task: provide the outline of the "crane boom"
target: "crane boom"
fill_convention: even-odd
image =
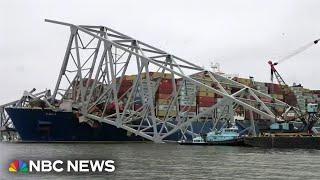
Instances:
[[[305,45],[296,50],[284,57],[280,59],[277,63],[278,64],[279,64],[285,61],[298,54],[306,50],[312,46],[316,44],[320,41],[320,39],[318,39]]]
[[[295,99],[293,97],[289,97],[292,103],[286,102],[286,97],[289,96],[293,96],[293,94],[288,90],[287,89],[288,87],[286,83],[279,73],[276,69],[275,66],[279,64],[302,52],[306,50],[312,46],[316,44],[320,41],[320,39],[318,39],[314,41],[305,45],[298,49],[286,56],[282,58],[278,61],[276,62],[268,61],[269,66],[270,64],[271,72],[271,82],[273,85],[273,80],[274,76],[276,77],[277,81],[281,88],[282,92],[283,93],[285,102],[291,105],[295,106],[296,104],[296,99],[295,101],[291,99]],[[274,93],[274,88],[272,84],[271,93]]]
[[[273,75],[275,75],[280,85],[282,84],[286,85],[285,81],[283,79],[276,69],[275,66],[283,62],[300,53],[306,50],[312,46],[313,45],[317,44],[320,40],[320,39],[317,39],[312,42],[305,45],[298,49],[286,56],[282,58],[278,61],[273,63],[272,61],[268,61],[269,66],[270,64],[271,70],[271,80],[273,83]]]

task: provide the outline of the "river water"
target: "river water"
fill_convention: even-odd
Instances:
[[[0,161],[0,179],[103,179],[204,179],[320,179],[320,150],[282,149],[268,149],[241,147],[213,146],[185,146],[174,144],[131,143],[93,144],[75,144],[51,143],[47,144],[43,143],[0,143],[1,158]],[[65,160],[74,159],[110,159],[115,160],[116,166],[115,172],[111,173],[76,174],[60,173],[38,173],[34,174],[26,173],[9,173],[8,170],[9,163],[14,159],[22,159],[26,160],[33,159],[48,159],[52,160],[59,159]]]

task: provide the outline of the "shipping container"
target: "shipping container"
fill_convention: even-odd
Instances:
[[[196,106],[196,101],[179,101],[179,105],[186,106]]]
[[[179,107],[180,111],[196,112],[197,109],[196,106],[184,106],[180,105]]]
[[[212,92],[214,91],[209,88],[204,86],[199,86],[198,89],[198,91],[207,92]],[[210,86],[211,88],[211,85],[207,85]]]
[[[156,96],[156,98],[161,99],[168,99],[172,98],[172,95],[170,94],[165,94],[157,93]]]
[[[203,102],[211,103],[215,102],[216,99],[212,97],[202,96],[197,96],[197,101],[198,103]]]
[[[194,118],[192,117],[196,116],[196,112],[182,112],[184,113],[180,113],[181,118]]]
[[[161,77],[162,73],[158,72],[149,72],[149,78],[152,79],[156,79]],[[141,77],[142,79],[146,79],[147,75],[147,74],[148,73],[145,72],[141,73]]]
[[[159,110],[167,111],[170,107],[171,112],[172,111],[177,109],[175,108],[178,106],[172,105],[171,104],[171,108],[170,105],[158,105],[157,108]]]
[[[200,117],[212,116],[213,114],[213,110],[209,110],[209,107],[199,107],[198,110],[198,114],[203,113],[205,113]]]
[[[125,75],[123,78],[123,80],[132,81],[136,79],[137,75]]]
[[[211,92],[205,92],[199,91],[197,95],[198,96],[204,96],[211,97],[215,97],[215,93]]]
[[[210,107],[214,105],[215,104],[217,103],[213,102],[199,102],[198,105],[200,107]]]
[[[268,88],[268,93],[271,94],[271,93],[274,94],[282,94],[283,93],[282,90],[281,86],[277,84],[270,83],[266,83],[266,85]]]
[[[157,99],[157,103],[160,105],[161,104],[165,105],[170,104],[171,100],[172,99]]]
[[[172,73],[168,73],[156,72],[149,72],[149,75],[150,79],[154,79],[152,80],[160,78],[163,79],[172,79],[173,76]],[[146,77],[146,73],[144,72],[145,73],[141,73],[141,76],[144,80]]]
[[[176,116],[177,115],[177,111],[171,110],[172,111],[158,110],[156,115],[159,117],[163,117],[166,116],[167,112],[168,114],[169,117]]]
[[[251,86],[252,85],[252,81],[249,79],[236,77],[235,79],[234,77],[234,80],[242,84],[247,86]]]
[[[171,94],[173,90],[173,85],[171,80],[162,79],[160,82],[158,90],[159,93],[164,94]]]

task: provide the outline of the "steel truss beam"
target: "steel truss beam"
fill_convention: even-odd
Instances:
[[[0,140],[2,137],[2,133],[3,131],[7,131],[9,129],[14,129],[14,125],[10,118],[5,110],[5,108],[12,107],[24,107],[28,105],[30,101],[37,99],[42,99],[47,105],[48,106],[52,108],[51,104],[47,101],[48,100],[50,95],[51,97],[50,90],[46,90],[38,93],[35,93],[36,89],[32,89],[30,92],[26,91],[24,92],[22,97],[18,100],[7,103],[0,106]]]
[[[197,135],[193,132],[192,121],[203,121],[203,119],[219,120],[219,116],[233,120],[234,110],[239,107],[272,121],[283,120],[272,111],[271,106],[281,106],[285,108],[293,108],[280,100],[275,100],[270,96],[244,85],[215,73],[207,71],[201,67],[191,62],[159,49],[105,26],[98,26],[76,25],[68,23],[50,20],[45,20],[48,22],[68,26],[71,32],[59,76],[51,100],[52,104],[57,98],[62,101],[72,99],[74,109],[78,109],[84,119],[100,121],[126,130],[154,142],[162,142],[169,136],[180,131],[184,137]],[[179,109],[179,98],[183,90],[182,85],[177,85],[176,78],[182,82],[192,84],[196,89],[203,88],[221,97],[221,101],[194,116],[188,116],[188,109]],[[163,77],[172,83],[173,89],[169,103],[162,118],[157,115],[157,110],[159,106],[156,102],[156,93]],[[136,74],[129,87],[123,92],[122,85],[126,83],[128,75]],[[205,83],[202,76],[209,77],[214,86]],[[232,93],[227,89],[233,87],[240,88],[237,92]],[[141,100],[141,107],[135,107],[137,98]],[[254,132],[254,123],[252,118],[252,128]],[[157,77],[153,77],[152,73],[157,73]],[[272,103],[265,103],[264,99],[268,100]],[[195,98],[195,93],[189,96]],[[110,106],[114,108],[110,113]],[[191,109],[191,104],[186,106]]]

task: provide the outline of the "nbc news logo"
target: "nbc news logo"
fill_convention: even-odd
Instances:
[[[11,162],[9,166],[9,172],[19,172],[24,173],[28,172],[28,166],[26,162],[22,160],[15,160]]]
[[[64,172],[82,172],[80,173],[86,172],[84,173],[91,172],[106,172],[110,173],[115,171],[115,167],[114,162],[113,160],[73,160],[75,161],[68,160],[65,162],[61,160],[56,160],[52,161],[48,160],[35,160],[37,161],[30,160],[26,161],[22,160],[13,160],[9,165],[9,169],[8,167],[9,172],[14,173],[40,172],[59,172],[57,173]]]

